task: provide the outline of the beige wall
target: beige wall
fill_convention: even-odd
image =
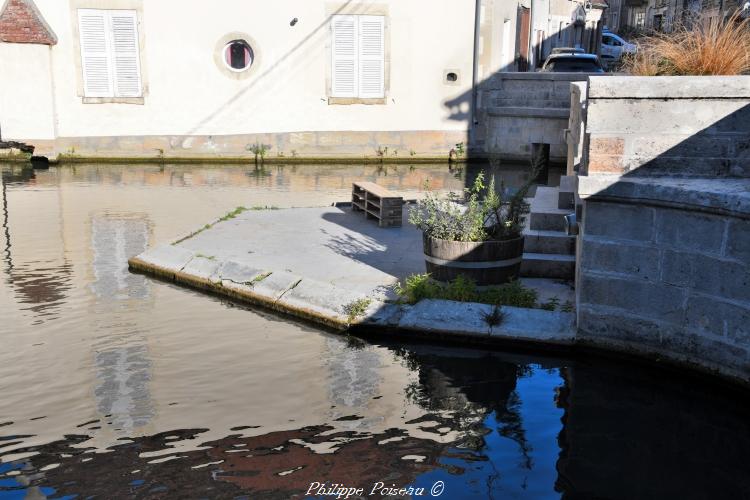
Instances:
[[[35,0],[60,42],[50,49],[40,46],[0,45],[0,54],[13,70],[11,78],[3,76],[0,115],[15,139],[43,139],[51,137],[51,98],[47,83],[48,50],[51,55],[51,69],[58,122],[57,137],[194,135],[198,136],[309,131],[465,131],[467,121],[454,119],[444,103],[471,89],[474,9],[474,0],[353,1],[346,3],[347,13],[386,8],[390,47],[390,81],[386,83],[386,103],[381,105],[332,105],[327,103],[326,74],[329,46],[329,25],[326,13],[342,3],[305,0],[276,0],[272,6],[261,0],[226,0],[219,6],[196,0],[133,0],[128,3],[140,4],[141,56],[145,90],[143,104],[84,104],[80,91],[80,63],[75,29],[76,7],[121,7],[123,0]],[[258,61],[247,79],[230,78],[216,66],[213,55],[219,39],[232,32],[245,32],[253,38]],[[35,103],[34,113],[23,113],[5,101],[16,102],[19,91]],[[444,69],[459,70],[459,84],[447,85],[443,80]],[[296,17],[300,21],[292,28],[289,21]],[[29,77],[27,68],[41,76]]]
[[[3,139],[19,139],[31,137],[38,139],[51,139],[55,138],[53,103],[50,63],[50,49],[47,45],[7,43],[0,43],[0,125]]]

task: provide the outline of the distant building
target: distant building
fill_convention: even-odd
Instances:
[[[620,8],[621,26],[626,26],[631,29],[670,32],[676,25],[685,24],[698,17],[702,17],[709,22],[723,22],[738,11],[745,16],[750,15],[750,3],[745,0],[624,0]]]
[[[606,4],[604,0],[385,0],[326,1],[320,0],[224,0],[210,4],[197,0],[6,0],[0,11],[0,126],[4,138],[33,143],[41,155],[140,157],[247,157],[255,144],[265,144],[270,156],[361,157],[385,150],[402,156],[441,157],[466,138],[471,121],[471,103],[458,115],[446,106],[497,71],[536,71],[554,46],[574,46],[598,53]]]

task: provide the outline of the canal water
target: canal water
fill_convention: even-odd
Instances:
[[[317,206],[347,199],[352,180],[373,180],[408,197],[418,196],[426,178],[435,189],[460,191],[476,172],[442,166],[288,166],[259,169],[251,166],[81,165],[39,171],[3,165],[0,254],[0,498],[304,498],[328,498],[341,487],[359,489],[366,498],[641,498],[749,498],[750,412],[746,394],[682,374],[594,357],[574,358],[349,338],[128,272],[126,259],[154,244],[171,241],[239,206]],[[511,165],[495,171],[512,187],[523,181],[527,169]]]

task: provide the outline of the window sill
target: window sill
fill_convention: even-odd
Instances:
[[[386,98],[359,98],[337,97],[328,97],[328,105],[350,105],[354,104],[375,105],[383,105],[387,104]]]
[[[144,105],[144,97],[82,97],[82,104],[101,104],[108,103],[127,104]]]

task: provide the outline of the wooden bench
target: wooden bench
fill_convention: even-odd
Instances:
[[[352,183],[352,210],[355,212],[360,211],[364,212],[367,219],[376,219],[380,227],[398,227],[402,225],[403,198],[395,195],[386,189],[372,182],[360,181]]]

